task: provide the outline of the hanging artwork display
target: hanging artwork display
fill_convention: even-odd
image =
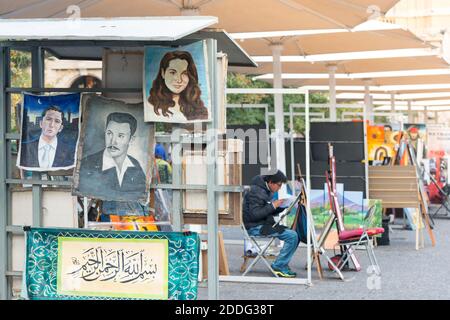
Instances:
[[[428,148],[427,157],[429,160],[429,172],[435,182],[428,185],[428,193],[431,203],[441,203],[443,199],[442,195],[439,191],[439,188],[443,188],[449,184],[449,169],[448,160],[450,156],[450,129],[443,125],[429,125],[427,130]]]
[[[417,152],[418,144],[419,140],[422,140],[425,144],[426,145],[427,134],[426,125],[424,124],[410,124],[407,123],[403,124],[403,129],[406,134],[407,134],[407,138],[409,142],[414,148]]]
[[[143,89],[145,122],[153,122],[184,123],[203,121],[209,121],[211,114],[211,96],[208,69],[207,49],[205,41],[199,41],[191,44],[175,48],[171,47],[161,47],[155,46],[145,47],[144,58],[144,82]]]
[[[369,160],[382,161],[386,157],[393,157],[395,154],[395,137],[397,133],[392,130],[392,126],[388,125],[370,125],[367,126],[368,154]]]
[[[75,165],[77,145],[78,143],[80,127],[80,94],[39,95],[35,95],[24,93],[21,113],[22,117],[21,134],[21,141],[18,154],[17,165],[19,168],[31,171],[51,171],[72,169]]]
[[[239,186],[243,184],[241,180],[242,174],[241,168],[243,145],[242,140],[236,139],[218,140],[218,149],[216,154],[217,176],[217,184],[224,185]],[[206,185],[207,181],[207,153],[203,150],[195,150],[183,149],[182,158],[182,180],[183,184],[192,185]],[[189,224],[207,224],[207,215],[208,207],[206,190],[187,190],[183,196],[183,213],[184,223]],[[219,192],[217,195],[217,210],[220,225],[239,225],[242,217],[242,194],[239,192]]]
[[[74,175],[74,183],[73,194],[103,200],[128,201],[147,201],[149,182],[151,178],[154,137],[153,126],[143,121],[143,111],[142,104],[127,104],[121,101],[108,99],[92,95],[83,96],[82,102],[84,117],[81,130],[81,137],[78,149],[78,156],[76,169]]]
[[[113,299],[153,299],[192,300],[197,298],[197,289],[199,266],[199,236],[195,233],[107,231],[71,229],[54,229],[32,228],[26,231],[26,244],[25,297],[31,300]]]

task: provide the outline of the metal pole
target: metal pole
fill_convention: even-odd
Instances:
[[[44,87],[44,60],[43,49],[40,47],[32,47],[31,51],[32,57],[32,86],[41,88]],[[42,226],[42,185],[32,185],[32,226]],[[39,180],[43,179],[40,172],[33,172],[33,179]]]
[[[172,147],[172,181],[173,185],[180,185],[182,182],[182,146],[181,142],[180,133],[181,129],[176,125],[174,125],[172,131],[171,139]],[[182,230],[183,223],[182,218],[182,197],[181,195],[182,191],[178,189],[173,190],[172,204],[172,208],[173,230],[178,232]]]
[[[271,170],[271,150],[270,148],[271,144],[270,131],[269,114],[268,109],[268,105],[266,105],[264,109],[265,115],[266,136],[267,140],[267,164],[268,170]]]
[[[13,170],[12,149],[12,140],[5,140],[6,136],[1,139],[5,142],[5,148],[7,149],[2,148],[1,153],[6,152],[6,160],[4,164],[6,172],[4,177],[12,177]],[[10,51],[11,53],[11,48],[6,47],[6,56],[0,58],[0,61],[4,62],[4,74],[0,72],[4,80],[4,84],[3,88],[11,86],[11,63],[10,65],[11,58]],[[5,113],[2,113],[6,122],[4,133],[10,133],[12,129],[11,124],[12,114],[11,94],[5,93],[4,99],[3,103],[5,107]],[[2,198],[1,202],[6,209],[5,226],[7,227],[12,224],[12,196],[11,187],[6,183],[6,201]],[[13,245],[13,233],[6,231],[6,249],[7,247],[6,256],[6,272],[12,270],[13,260],[12,262],[13,252],[12,253]],[[6,298],[11,300],[13,291],[13,283],[12,278],[7,276],[6,279],[7,286],[6,290]],[[4,245],[0,248],[3,249]]]
[[[87,229],[89,228],[89,216],[88,199],[87,197],[83,197],[83,203],[84,221],[84,228]]]
[[[290,155],[291,169],[292,189],[294,196],[295,194],[295,170],[294,143],[293,132],[294,134],[293,127],[294,129],[293,120],[293,109],[291,105],[289,107],[290,128]]]
[[[6,98],[5,88],[7,83],[7,76],[9,68],[7,64],[8,58],[8,49],[2,46],[0,49],[0,112],[0,189],[0,268],[0,299],[5,301],[8,297],[8,283],[6,275],[9,257],[8,256],[7,234],[6,230],[7,224],[8,207],[7,202],[8,196],[7,198],[6,171],[7,173],[6,148],[6,119],[5,117],[7,113]]]
[[[368,115],[369,122],[373,122],[374,120],[374,118],[372,104],[370,93],[370,87],[371,79],[365,79],[363,80],[365,88],[364,105],[366,106]]]
[[[281,170],[282,172],[286,173],[285,147],[284,134],[285,132],[284,123],[283,94],[275,94],[274,97],[275,126],[276,156],[276,163],[277,169]],[[273,87],[276,89],[282,89],[282,74],[281,53],[283,49],[283,45],[280,43],[275,43],[270,46],[272,51],[273,59],[273,64],[274,78]],[[283,186],[279,193],[286,193],[286,188],[287,187]]]
[[[391,104],[391,112],[395,112],[395,93],[391,93],[391,100],[390,98]]]
[[[306,91],[305,96],[305,131],[306,153],[306,165],[307,199],[308,199],[307,204],[308,208],[307,209],[307,214],[311,212],[310,207],[310,191],[311,187],[310,174],[310,128],[309,105],[309,91]],[[307,218],[307,284],[311,285],[312,282],[311,277],[311,230],[310,222],[313,221],[313,217]]]
[[[412,107],[412,103],[409,99],[407,103],[408,105],[408,123],[413,123],[414,119],[413,120]]]
[[[212,122],[208,123],[207,128],[207,195],[208,207],[207,211],[208,241],[208,252],[207,256],[208,264],[208,299],[213,300],[219,299],[219,263],[218,252],[219,248],[218,243],[218,215],[216,193],[217,180],[216,173],[216,158],[218,144],[217,139],[218,112],[219,106],[217,98],[217,85],[219,82],[216,67],[217,44],[216,40],[208,39],[207,41],[211,87],[212,106],[211,110],[212,114]]]
[[[335,73],[336,75],[337,66],[334,64],[329,64],[328,63],[327,68],[329,72],[329,89],[330,111],[329,115],[330,121],[335,122],[336,122],[337,118],[336,111],[336,78]]]
[[[364,151],[365,157],[364,155],[365,161],[364,160],[365,168],[365,181],[366,199],[370,199],[369,194],[369,176],[368,172],[369,168],[369,163],[367,133],[367,128],[368,124],[367,117],[367,108],[366,104],[364,104],[363,109],[363,120],[364,140]]]

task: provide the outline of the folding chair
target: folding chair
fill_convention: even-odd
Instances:
[[[244,248],[244,256],[243,254],[244,261],[242,265],[240,271],[244,277],[256,263],[261,260],[265,263],[274,276],[279,277],[272,268],[270,263],[266,260],[270,259],[272,260],[276,258],[276,255],[269,253],[268,250],[277,237],[259,235],[257,236],[250,236],[243,223],[241,223],[241,228],[243,232],[245,240],[249,241],[256,247],[257,251],[256,256],[247,254]],[[262,246],[258,244],[258,240],[267,240],[266,244]],[[250,265],[246,267],[247,263],[250,259],[254,259]]]
[[[355,249],[360,246],[364,246],[368,255],[372,267],[377,275],[381,275],[381,270],[378,264],[373,248],[373,237],[384,232],[384,228],[369,228],[369,227],[373,220],[375,211],[375,206],[371,206],[364,217],[364,224],[363,228],[345,231],[340,232],[338,243],[335,245],[342,248],[346,248],[339,260],[335,262],[336,266],[341,270],[346,266],[350,258],[350,252],[355,252]]]
[[[442,200],[441,204],[437,210],[435,211],[433,215],[430,215],[430,217],[447,217],[450,211],[450,189],[448,185],[446,185],[442,188],[435,179],[432,175],[429,175],[432,182],[438,190],[442,198]],[[442,208],[446,208],[445,213],[441,214],[439,213]]]

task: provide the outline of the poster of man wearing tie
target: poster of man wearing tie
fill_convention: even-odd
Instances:
[[[72,169],[75,165],[76,157],[76,151],[79,137],[80,107],[80,100],[81,96],[79,93],[71,94],[49,95],[34,95],[26,93],[23,96],[21,112],[22,117],[21,138],[17,162],[19,168],[31,171],[51,171]]]

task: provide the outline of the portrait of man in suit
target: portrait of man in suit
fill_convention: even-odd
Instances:
[[[106,196],[116,193],[125,193],[130,195],[134,194],[139,195],[146,191],[146,176],[144,171],[139,163],[135,158],[128,154],[128,150],[135,138],[135,134],[137,126],[137,121],[130,113],[114,112],[107,116],[106,124],[104,133],[105,145],[105,149],[81,159],[80,173],[84,178],[84,183],[80,183],[80,188],[89,193],[90,187],[88,181],[101,181],[103,187],[101,191],[96,188],[92,191],[99,197],[99,192]]]
[[[19,157],[17,164],[20,168],[32,171],[52,171],[64,169],[69,169],[75,167],[75,153],[78,137],[79,102],[80,98],[79,94],[73,95],[40,96],[30,95],[24,95],[24,102],[22,128],[22,134]]]
[[[42,169],[47,169],[57,167],[67,167],[73,165],[73,157],[75,149],[75,145],[65,144],[58,140],[58,134],[64,129],[63,122],[64,116],[59,107],[51,105],[42,114],[42,119],[40,122],[41,133],[38,139],[31,142],[22,144],[22,158],[21,165],[25,167],[38,167]]]

